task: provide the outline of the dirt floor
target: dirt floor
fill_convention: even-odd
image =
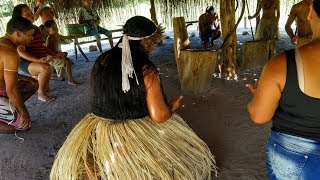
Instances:
[[[246,89],[245,84],[254,82],[259,76],[261,68],[252,70],[241,70],[238,80],[227,80],[216,77],[212,80],[210,89],[207,93],[200,95],[185,94],[181,106],[177,111],[194,130],[208,145],[215,156],[219,170],[219,176],[212,179],[266,179],[265,156],[265,145],[271,124],[261,125],[256,125],[252,123],[246,110],[246,106],[251,97],[250,92]],[[50,81],[50,94],[57,96],[56,100],[50,103],[38,101],[36,95],[32,96],[26,103],[32,119],[32,128],[25,132],[17,132],[17,137],[13,134],[0,134],[1,145],[0,150],[0,179],[11,180],[48,179],[50,171],[55,155],[71,130],[79,120],[89,112],[89,87],[90,71],[95,60],[99,56],[98,52],[89,52],[87,47],[83,49],[89,57],[90,61],[86,63],[81,55],[76,61],[73,51],[69,51],[70,58],[74,59],[73,72],[76,79],[83,83],[76,87],[69,86],[66,81]],[[173,40],[173,33],[169,32],[161,45],[157,47],[151,56],[152,60],[158,68],[168,100],[181,94],[177,69],[174,57]],[[277,44],[277,51],[293,47],[282,29],[281,37]],[[238,55],[241,62],[242,46],[245,41],[251,40],[251,35],[242,35],[244,29],[237,31],[239,40]],[[192,48],[202,48],[196,32],[190,32],[189,37]],[[221,39],[216,42],[216,49],[221,43]],[[110,48],[106,44],[105,49]]]

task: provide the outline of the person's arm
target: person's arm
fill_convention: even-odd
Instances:
[[[297,16],[295,11],[295,7],[294,5],[291,9],[290,14],[285,25],[285,29],[287,33],[290,38],[292,43],[295,43],[297,39],[297,38],[293,32],[292,28],[291,27],[292,24],[295,20]]]
[[[50,37],[49,35],[46,41],[46,46],[47,52],[49,51],[51,52],[50,56],[51,55],[57,58],[61,59],[66,58],[67,54],[60,51],[58,51],[59,42],[57,41],[60,41],[56,38],[50,35]]]
[[[39,17],[43,7],[43,4],[38,4],[36,8],[33,10],[35,10],[34,15],[34,21],[36,21]]]
[[[22,121],[20,125],[21,128],[26,128],[31,125],[30,124],[31,122],[29,114],[26,107],[25,106],[20,93],[18,89],[18,68],[20,60],[18,59],[20,58],[18,54],[9,52],[7,55],[8,56],[3,59],[7,59],[4,63],[4,76],[6,91],[7,94],[11,103],[15,106],[21,115]]]
[[[216,28],[217,30],[220,29],[219,18],[218,14],[216,13],[214,13],[214,19],[215,19],[213,23],[214,23],[215,30]]]
[[[248,84],[246,85],[250,90],[254,98],[248,103],[247,108],[251,118],[254,122],[260,124],[269,122],[272,118],[278,105],[281,95],[282,90],[285,83],[286,73],[286,60],[285,53],[281,53],[269,61],[265,66],[263,70],[257,85],[252,85]]]
[[[170,107],[168,107],[164,100],[161,87],[160,79],[158,75],[153,71],[147,73],[144,77],[144,82],[146,89],[146,98],[149,114],[152,120],[159,123],[165,122],[167,120],[171,117],[173,112],[179,107],[180,101],[182,99],[182,95],[170,103]]]
[[[27,52],[25,46],[20,45],[20,46],[17,47],[17,50],[20,56],[26,60],[32,62],[43,63],[47,63],[51,61],[51,59],[46,57],[44,58],[38,58],[31,54],[32,53]]]
[[[50,8],[51,12],[56,19],[60,18],[59,17],[58,12],[57,13],[56,9],[52,8],[55,7],[53,3],[51,1],[50,6]]]
[[[260,14],[261,8],[260,2],[259,2],[257,7],[256,12],[254,15],[250,16],[248,16],[248,19],[252,19],[255,18]]]

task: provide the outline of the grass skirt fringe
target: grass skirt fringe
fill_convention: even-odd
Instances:
[[[167,121],[163,123],[157,123],[152,121],[149,116],[138,120],[120,121],[115,121],[99,117],[92,114],[87,114],[74,128],[57,154],[50,176],[50,180],[66,180],[83,179],[88,176],[91,179],[118,179],[124,180],[131,179],[135,180],[154,179],[158,180],[162,179],[167,180],[175,179],[188,180],[196,180],[211,179],[211,171],[217,174],[217,170],[214,158],[206,144],[201,140],[183,120],[179,115],[175,114]]]

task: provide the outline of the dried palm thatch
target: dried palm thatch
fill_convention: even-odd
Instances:
[[[116,121],[99,117],[92,114],[87,114],[72,131],[58,153],[51,171],[50,180],[69,180],[82,179],[87,176],[91,179],[122,179],[120,180],[132,179],[211,179],[211,171],[217,173],[214,158],[206,144],[201,140],[183,120],[180,116],[174,114],[171,119],[163,123],[155,123],[148,117],[137,120],[120,121]]]

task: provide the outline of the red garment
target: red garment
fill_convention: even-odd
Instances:
[[[33,36],[33,40],[26,46],[26,51],[30,53],[36,57],[39,58],[47,57],[48,55],[48,54],[45,48],[45,44],[43,40],[43,36],[41,32],[40,28],[36,28]]]

